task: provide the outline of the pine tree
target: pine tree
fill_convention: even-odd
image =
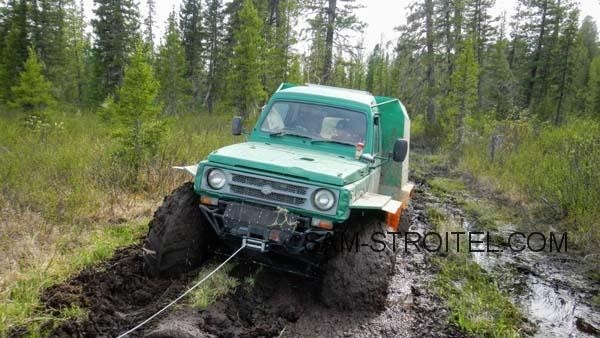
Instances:
[[[97,55],[96,59],[98,62],[97,68],[99,99],[101,100],[108,94],[114,93],[116,88],[122,83],[124,70],[135,42],[139,37],[138,30],[139,26],[138,15],[136,4],[133,0],[94,0],[96,7],[94,11],[96,16],[92,21],[92,25],[96,36],[94,48]]]
[[[229,90],[233,105],[239,109],[243,115],[247,116],[255,112],[261,100],[264,99],[265,93],[261,84],[261,66],[260,53],[264,42],[261,36],[262,23],[254,6],[251,0],[244,0],[243,4],[237,15],[239,25],[234,32],[233,36],[235,41],[231,58],[231,70],[229,74]]]
[[[39,61],[36,52],[29,47],[28,58],[25,63],[23,72],[19,76],[19,80],[17,85],[11,88],[13,100],[9,102],[9,106],[27,111],[32,111],[37,112],[52,106],[56,103],[51,94],[52,84],[43,77],[43,69],[42,65]]]
[[[164,104],[164,110],[166,114],[173,115],[183,112],[189,107],[190,98],[188,94],[191,86],[186,76],[185,50],[182,45],[181,40],[181,34],[177,26],[175,16],[175,12],[172,12],[168,19],[168,25],[166,33],[165,31],[164,43],[160,48],[158,58],[158,75],[160,83],[160,89],[159,96]]]
[[[577,70],[580,66],[579,58],[583,53],[583,46],[580,42],[577,28],[579,11],[574,9],[568,15],[558,46],[559,53],[557,56],[561,62],[556,73],[557,77],[556,81],[557,85],[557,101],[553,119],[555,124],[558,125],[564,120],[565,106],[570,108],[575,92],[575,81]]]
[[[330,84],[333,79],[333,56],[334,42],[345,51],[350,50],[351,46],[346,32],[362,32],[365,25],[353,12],[361,6],[355,4],[355,0],[346,0],[342,1],[332,0],[308,0],[306,8],[316,14],[309,22],[313,33],[318,39],[313,39],[313,44],[317,44],[311,53],[311,57],[320,56],[319,68],[320,74],[310,75],[319,79],[318,83]]]

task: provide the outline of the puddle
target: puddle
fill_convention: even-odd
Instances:
[[[585,278],[578,267],[578,263],[568,264],[564,262],[576,262],[576,258],[571,258],[564,254],[550,254],[543,252],[534,252],[528,251],[514,252],[492,240],[488,242],[486,234],[472,235],[473,240],[482,242],[472,244],[472,249],[484,251],[471,253],[473,260],[497,279],[501,289],[505,290],[511,297],[514,303],[519,306],[526,318],[537,326],[537,330],[532,337],[600,337],[591,333],[586,333],[579,329],[577,323],[578,319],[600,330],[600,313],[589,305],[589,300],[597,291],[597,287]],[[441,203],[433,197],[433,204],[446,210],[448,214],[458,220],[464,230],[474,232],[480,231],[475,224],[466,219],[462,210],[451,205]],[[496,230],[490,230],[491,239],[497,237],[506,239],[514,229],[519,229],[517,225],[508,223],[501,226]],[[488,244],[490,249],[502,252],[487,252]]]

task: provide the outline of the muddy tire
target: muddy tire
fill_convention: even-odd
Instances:
[[[149,225],[149,230],[143,246],[144,267],[147,274],[154,277],[163,276],[173,277],[198,267],[204,259],[206,246],[207,224],[198,206],[198,196],[194,191],[192,182],[188,182],[175,190],[164,199],[163,203],[158,209]]]
[[[372,220],[355,220],[345,233],[345,237],[348,242],[357,234],[359,246],[349,251],[347,247],[343,250],[338,250],[337,254],[330,258],[324,267],[325,271],[321,288],[321,299],[325,305],[342,310],[363,311],[379,311],[384,309],[390,281],[393,275],[396,256],[393,250],[392,237],[386,234],[387,226],[381,222]],[[371,236],[377,232],[382,233],[375,236],[377,240],[385,242],[385,250],[382,244],[373,241]],[[364,242],[373,247],[366,246],[361,247]]]

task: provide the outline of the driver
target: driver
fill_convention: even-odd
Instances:
[[[362,132],[360,129],[360,124],[352,121],[351,119],[344,119],[339,121],[336,125],[333,138],[340,141],[349,142],[355,144],[363,141],[363,137]]]

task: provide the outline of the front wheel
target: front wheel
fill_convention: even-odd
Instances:
[[[393,275],[396,258],[390,238],[387,234],[387,226],[378,220],[360,217],[353,220],[344,234],[344,239],[334,241],[347,243],[357,239],[356,246],[351,249],[347,248],[336,253],[325,265],[325,273],[321,290],[321,298],[325,304],[343,310],[370,310],[379,311],[384,309],[388,292],[388,286]],[[381,242],[373,242],[374,239]]]
[[[149,225],[149,231],[143,245],[144,266],[147,273],[152,276],[175,276],[198,267],[203,261],[205,256],[207,243],[206,238],[208,234],[207,224],[198,206],[198,196],[194,191],[192,182],[188,182],[176,189],[164,199],[163,203],[158,209]]]

